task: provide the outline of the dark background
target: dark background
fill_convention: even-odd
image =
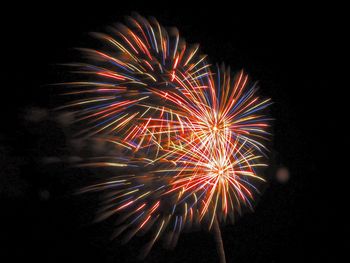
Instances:
[[[159,4],[141,4],[115,1],[113,5],[95,2],[80,5],[64,4],[55,4],[19,6],[14,5],[8,9],[9,17],[2,24],[2,64],[1,99],[0,162],[1,240],[5,244],[0,247],[1,262],[12,262],[16,259],[32,259],[36,262],[127,262],[136,260],[138,251],[143,242],[142,238],[135,238],[124,246],[108,241],[112,226],[110,222],[93,225],[89,223],[93,217],[94,200],[69,194],[85,175],[69,168],[62,161],[43,166],[43,158],[67,155],[65,136],[55,121],[46,117],[44,121],[33,121],[30,115],[34,107],[46,109],[56,106],[57,98],[52,87],[46,85],[64,80],[67,72],[56,64],[75,61],[78,57],[73,47],[89,47],[91,39],[88,33],[92,31],[105,31],[106,26],[123,21],[124,16],[136,11],[145,16],[155,16],[162,25],[177,27],[188,43],[200,43],[202,52],[208,54],[212,62],[224,62],[234,70],[245,69],[254,80],[259,80],[262,94],[273,99],[271,114],[275,118],[273,131],[274,135],[269,185],[253,213],[244,215],[235,225],[223,227],[222,232],[228,262],[336,262],[339,255],[334,247],[342,247],[344,243],[335,237],[332,219],[340,214],[329,197],[337,184],[325,168],[329,163],[324,156],[329,155],[328,139],[321,132],[327,132],[333,128],[326,114],[332,106],[327,78],[329,74],[329,61],[335,48],[325,42],[333,37],[334,31],[328,15],[333,11],[328,8],[298,6],[244,7],[219,3],[192,5],[188,3],[166,2]],[[215,244],[209,232],[182,233],[176,248],[170,252],[157,243],[145,262],[217,262]],[[287,166],[291,175],[288,184],[277,183],[274,173],[279,166]],[[8,255],[11,260],[2,261]]]

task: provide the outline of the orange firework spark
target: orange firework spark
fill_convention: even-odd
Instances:
[[[75,90],[65,93],[78,98],[62,108],[74,109],[77,124],[85,126],[80,132],[79,136],[99,138],[113,144],[119,151],[113,158],[98,159],[81,165],[86,166],[108,166],[120,169],[117,177],[83,188],[80,192],[89,192],[107,190],[111,192],[105,201],[106,205],[98,219],[104,219],[118,213],[120,218],[115,237],[123,233],[125,242],[137,233],[153,229],[153,237],[148,250],[162,234],[167,231],[170,244],[175,243],[178,235],[183,229],[202,224],[211,228],[214,220],[225,222],[229,219],[233,220],[234,214],[241,211],[241,206],[253,207],[251,202],[257,190],[254,183],[265,180],[257,174],[258,167],[265,166],[260,160],[266,148],[264,143],[268,136],[269,119],[264,116],[263,111],[270,103],[269,99],[263,100],[258,97],[256,85],[250,82],[247,75],[242,71],[233,76],[229,69],[217,67],[213,69],[204,56],[200,54],[198,45],[189,47],[179,36],[177,29],[165,30],[155,19],[147,20],[139,15],[128,19],[128,25],[119,25],[112,35],[94,34],[110,44],[110,50],[103,51],[84,49],[94,63],[86,64],[72,64],[83,74],[88,74],[93,80],[72,82],[68,85]]]

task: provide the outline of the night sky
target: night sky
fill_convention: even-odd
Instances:
[[[236,224],[223,227],[222,232],[227,262],[316,262],[322,260],[337,262],[331,223],[333,202],[327,196],[334,183],[330,176],[322,164],[325,153],[330,151],[321,132],[331,130],[331,124],[324,114],[330,106],[322,107],[329,96],[325,90],[328,67],[324,65],[329,56],[330,47],[324,44],[331,26],[324,18],[325,11],[288,6],[264,10],[259,8],[212,5],[190,6],[174,2],[150,5],[115,1],[115,5],[103,5],[97,2],[82,5],[60,4],[47,4],[43,6],[10,7],[11,18],[2,24],[4,67],[2,78],[0,148],[0,196],[1,210],[0,239],[4,245],[0,247],[0,258],[10,256],[13,263],[15,259],[32,259],[38,262],[134,262],[144,241],[143,237],[136,237],[124,246],[109,239],[113,225],[113,220],[91,225],[96,207],[95,199],[71,194],[75,189],[88,181],[84,171],[80,171],[57,159],[70,153],[66,137],[57,122],[46,109],[55,108],[60,101],[54,87],[47,85],[67,80],[67,70],[57,64],[79,60],[79,54],[74,47],[92,47],[96,42],[88,33],[93,31],[106,32],[106,27],[115,23],[124,21],[124,16],[136,11],[144,16],[155,16],[163,26],[176,26],[188,43],[200,43],[202,53],[207,54],[213,63],[225,62],[234,72],[244,68],[254,80],[259,81],[260,91],[265,97],[271,97],[274,103],[270,110],[274,120],[269,175],[270,180],[253,213],[248,213],[237,220]],[[211,234],[204,231],[182,234],[175,250],[165,250],[158,242],[144,262],[218,262],[215,244]],[[275,174],[278,167],[288,167],[291,179],[286,183],[277,182]]]

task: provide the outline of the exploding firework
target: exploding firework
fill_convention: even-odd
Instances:
[[[114,236],[123,235],[123,240],[127,241],[137,233],[150,231],[153,235],[146,252],[163,233],[168,237],[169,245],[174,245],[181,230],[203,225],[211,228],[214,222],[233,221],[234,215],[241,212],[243,206],[252,207],[257,182],[265,180],[259,175],[259,167],[266,165],[261,160],[266,149],[265,142],[268,138],[268,121],[263,112],[270,104],[270,100],[258,98],[256,84],[251,82],[243,71],[233,76],[228,68],[211,66],[205,56],[200,54],[198,45],[189,46],[180,38],[176,29],[167,30],[154,19],[148,20],[138,15],[128,19],[128,25],[119,25],[109,34],[94,34],[108,44],[104,51],[99,50],[83,49],[90,62],[73,64],[77,72],[84,75],[86,80],[68,83],[69,90],[66,94],[77,97],[72,102],[60,108],[73,109],[77,126],[82,127],[77,136],[91,137],[112,143],[116,150],[113,157],[93,159],[81,166],[113,167],[117,169],[118,176],[84,188],[80,192],[108,191],[99,216],[99,220],[118,215],[118,227]]]
[[[80,192],[91,192],[108,190],[109,194],[105,195],[104,206],[100,212],[98,220],[103,220],[118,213],[118,220],[119,226],[116,231],[114,237],[121,235],[124,242],[128,240],[138,232],[145,232],[152,229],[153,237],[149,249],[159,237],[161,233],[166,233],[168,245],[173,246],[182,230],[203,225],[211,228],[215,219],[221,222],[233,222],[235,213],[241,213],[241,205],[252,207],[251,202],[256,188],[253,184],[264,179],[258,176],[255,169],[266,165],[258,160],[262,157],[254,154],[254,148],[241,144],[236,141],[232,143],[228,136],[225,144],[218,143],[215,147],[197,147],[197,143],[193,143],[186,138],[182,138],[183,142],[181,146],[175,145],[175,149],[169,149],[167,153],[155,160],[150,160],[144,157],[134,156],[126,161],[124,157],[106,161],[92,162],[84,165],[108,167],[124,167],[125,175],[120,174],[115,178],[83,188]]]
[[[183,82],[193,91],[205,87],[203,79],[209,74],[207,70],[209,66],[205,60],[205,56],[201,56],[198,51],[198,45],[188,47],[180,37],[176,29],[166,30],[155,20],[149,21],[139,16],[128,19],[129,27],[119,24],[116,29],[112,30],[114,37],[104,34],[93,34],[110,45],[110,51],[101,51],[89,49],[82,49],[94,63],[90,64],[76,63],[71,65],[78,68],[77,73],[88,75],[91,81],[81,81],[69,83],[74,89],[65,94],[78,96],[77,100],[62,108],[74,108],[76,117],[76,122],[88,127],[80,131],[79,136],[88,136],[106,134],[117,134],[118,138],[122,138],[124,143],[137,150],[144,147],[155,146],[162,148],[165,140],[170,141],[178,131],[178,125],[175,120],[183,124],[184,116],[178,106],[184,98],[179,82]]]
[[[112,48],[111,52],[87,49],[83,49],[84,53],[88,54],[95,64],[71,64],[79,68],[78,73],[88,74],[95,80],[69,83],[76,88],[66,94],[80,96],[77,100],[63,107],[75,109],[76,122],[88,127],[80,131],[79,136],[90,136],[98,134],[116,134],[118,138],[122,138],[124,143],[137,150],[144,147],[156,146],[161,149],[175,142],[178,134],[185,134],[200,133],[201,144],[209,143],[213,140],[225,140],[223,135],[226,130],[232,131],[233,139],[237,138],[242,142],[247,141],[259,150],[265,146],[258,141],[266,135],[267,124],[263,116],[255,113],[260,111],[269,105],[269,100],[260,101],[255,95],[257,88],[249,83],[247,75],[241,72],[232,80],[230,71],[218,70],[217,74],[211,72],[205,56],[199,54],[199,45],[188,47],[175,29],[167,31],[155,20],[150,22],[141,17],[129,18],[130,28],[124,25],[119,25],[113,32],[117,39],[105,34],[94,34],[110,44]]]

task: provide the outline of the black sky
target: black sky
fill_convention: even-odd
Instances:
[[[12,6],[8,11],[11,15],[2,26],[3,58],[2,63],[5,68],[2,83],[0,150],[2,170],[0,174],[1,226],[1,239],[6,245],[0,247],[2,257],[8,255],[14,258],[33,259],[37,262],[132,262],[136,260],[137,251],[143,240],[138,238],[123,246],[108,240],[111,226],[110,222],[94,225],[89,225],[94,209],[93,201],[69,194],[83,175],[71,170],[62,163],[47,165],[42,165],[42,157],[65,155],[65,137],[54,121],[28,122],[28,111],[34,107],[48,108],[56,106],[57,100],[52,89],[45,84],[60,82],[66,78],[66,71],[56,64],[74,61],[79,58],[73,47],[89,47],[92,38],[87,33],[94,31],[105,31],[106,27],[122,20],[134,10],[144,16],[154,16],[164,26],[176,26],[188,43],[200,43],[202,51],[208,55],[213,63],[225,62],[234,71],[244,68],[252,78],[260,83],[261,93],[275,101],[270,112],[274,118],[272,170],[281,165],[289,167],[291,178],[287,184],[279,184],[273,176],[254,213],[244,215],[235,225],[223,227],[223,238],[228,262],[316,262],[322,260],[336,262],[331,221],[333,214],[328,211],[333,205],[325,192],[329,191],[327,180],[329,175],[322,164],[324,153],[330,151],[320,130],[328,132],[332,127],[325,115],[328,107],[321,106],[328,97],[326,89],[330,54],[333,50],[324,40],[331,38],[333,25],[327,19],[330,10],[324,8],[297,6],[284,6],[269,8],[229,6],[219,2],[197,5],[173,2],[158,4],[141,4],[116,1],[113,5],[95,2],[80,5],[66,4],[46,4],[42,6]],[[144,262],[217,262],[215,245],[210,234],[203,231],[182,235],[176,248],[170,252],[157,244]]]

